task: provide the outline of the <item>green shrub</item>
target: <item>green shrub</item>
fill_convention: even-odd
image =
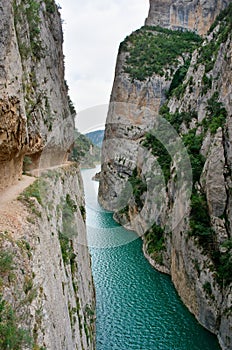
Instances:
[[[169,112],[169,108],[165,105],[161,107],[160,111],[159,111],[161,116],[167,120],[175,129],[177,132],[178,133],[179,133],[181,124],[184,123],[188,126],[189,126],[189,123],[194,119],[192,118],[197,118],[197,113],[194,111],[188,112],[184,112],[178,113],[180,112],[171,113]]]
[[[205,71],[206,73],[212,70],[214,66],[219,50],[221,43],[223,43],[227,40],[229,35],[231,34],[232,28],[232,4],[229,4],[227,8],[219,14],[219,15],[214,23],[211,27],[209,32],[212,32],[217,25],[219,25],[219,30],[214,39],[202,46],[198,59],[198,64],[201,63],[205,65]]]
[[[223,253],[219,250],[215,251],[214,256],[213,256],[216,268],[218,275],[218,280],[222,285],[226,286],[232,283],[232,273],[231,275],[232,267],[232,239],[230,239],[226,241],[220,246],[225,250]]]
[[[201,156],[200,150],[202,146],[203,139],[203,135],[202,134],[198,135],[196,135],[196,129],[191,129],[188,133],[188,134],[183,135],[182,140],[183,138],[183,142],[187,149],[189,154],[192,169],[193,183],[199,182],[203,169],[205,162],[205,158],[202,154]]]
[[[40,59],[43,55],[42,43],[40,37],[40,25],[41,21],[39,13],[40,7],[40,3],[34,0],[24,0],[26,12],[27,19],[29,27],[30,40],[32,53],[36,58]]]
[[[212,134],[215,134],[219,127],[223,127],[225,124],[227,116],[227,112],[223,105],[219,100],[219,93],[215,92],[211,98],[206,102],[208,102],[207,109],[207,115],[205,119],[203,120],[202,124],[205,130],[209,129]]]
[[[59,236],[60,244],[63,260],[65,264],[73,262],[72,261],[73,253],[72,242],[71,240],[73,235],[77,234],[76,221],[74,213],[77,212],[77,206],[75,202],[71,197],[70,194],[67,194],[64,202],[62,206],[62,220],[63,228],[62,232],[59,232]]]
[[[213,40],[212,40],[204,46],[202,46],[199,52],[199,55],[197,65],[201,64],[205,65],[205,73],[207,73],[213,69],[217,55],[218,55],[219,47],[218,43]]]
[[[202,80],[203,84],[202,94],[206,94],[208,91],[209,90],[212,88],[212,83],[213,81],[212,76],[208,77],[207,76],[205,73]]]
[[[162,227],[157,225],[158,224],[153,224],[153,225],[150,230],[145,233],[144,237],[147,247],[147,251],[148,253],[157,263],[162,264],[163,260],[162,255],[162,251],[165,250],[164,231]]]
[[[211,297],[212,297],[212,288],[210,282],[206,282],[203,286],[204,291]]]
[[[141,198],[142,194],[147,191],[147,186],[145,182],[143,182],[143,181],[139,175],[138,172],[137,168],[135,168],[132,173],[132,174],[128,179],[128,180],[132,187],[133,193],[137,207],[141,209],[143,205],[143,202]]]
[[[190,65],[190,60],[186,60],[185,64],[178,69],[174,75],[169,90],[167,94],[167,98],[168,98],[173,94],[175,94],[175,90],[176,90],[177,94],[181,94],[180,87],[183,89],[183,85],[182,84],[185,78]],[[179,88],[178,90],[175,89]]]
[[[85,206],[81,205],[79,208],[82,216],[85,221],[86,219],[86,211]]]
[[[68,236],[60,232],[59,233],[59,238],[61,250],[63,260],[64,264],[69,264],[73,254],[73,250],[71,246],[70,238],[66,237]]]
[[[215,29],[218,24],[219,26],[219,33],[218,31],[219,41],[221,42],[225,42],[227,39],[232,30],[232,4],[230,3],[224,10],[220,12],[216,19],[210,28],[209,33],[210,33]]]
[[[163,76],[165,67],[172,67],[178,65],[178,57],[183,55],[185,53],[191,53],[199,44],[202,40],[199,36],[191,32],[172,31],[170,30],[158,27],[147,27],[145,26],[131,34],[131,36],[127,37],[120,47],[120,50],[128,52],[129,54],[126,60],[126,64],[123,70],[131,76],[132,80],[136,79],[142,81],[150,77],[155,73]],[[183,79],[188,62],[186,61],[185,66],[179,72],[179,78],[176,78],[174,83],[176,87]]]
[[[66,203],[64,207],[67,208],[69,208],[72,212],[73,213],[77,211],[77,206],[75,202],[71,197],[70,194],[67,194],[66,197]]]
[[[56,8],[56,6],[54,0],[45,0],[46,10],[48,13],[53,14],[55,12]]]
[[[20,199],[24,199],[25,200],[31,205],[30,198],[36,198],[39,204],[42,206],[46,195],[47,189],[47,184],[45,180],[41,178],[34,180],[36,181],[25,190],[24,191],[20,197]]]
[[[15,266],[14,264],[13,257],[12,253],[8,251],[1,250],[0,253],[0,276],[4,276],[4,275],[12,272],[13,269],[14,271]]]
[[[191,198],[190,226],[190,230],[189,234],[192,236],[197,237],[199,243],[208,254],[212,255],[216,248],[214,240],[215,233],[211,226],[211,222],[209,213],[207,200],[205,194],[199,193],[194,189]]]
[[[76,111],[75,107],[69,95],[67,95],[68,99],[68,103],[70,112],[72,115],[76,115],[77,114]]]
[[[166,185],[170,177],[170,169],[172,161],[172,159],[170,155],[162,143],[151,133],[147,133],[145,136],[145,139],[142,144],[144,147],[152,151],[152,153],[157,159],[162,170],[163,175],[165,179]]]
[[[126,205],[126,206],[119,210],[118,214],[121,215],[126,215],[128,218],[129,209],[129,205]]]
[[[0,294],[0,349],[18,350],[23,348],[26,346],[31,346],[32,341],[31,340],[29,332],[22,328],[18,327],[19,322],[13,309],[9,303],[5,301]]]

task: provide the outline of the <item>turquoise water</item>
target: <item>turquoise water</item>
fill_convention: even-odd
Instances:
[[[143,255],[141,250],[142,244],[141,239],[136,239],[135,233],[127,231],[113,221],[112,214],[101,209],[96,200],[97,190],[97,183],[90,180],[96,171],[92,169],[82,171],[85,188],[87,208],[87,223],[89,239],[91,244],[92,266],[96,290],[97,310],[97,350],[202,350],[216,350],[220,349],[216,338],[199,325],[180,300],[169,277],[159,273],[151,267]]]

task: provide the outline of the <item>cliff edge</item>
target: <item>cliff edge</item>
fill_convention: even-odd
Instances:
[[[169,273],[178,292],[185,304],[203,326],[217,335],[222,348],[228,350],[232,348],[231,327],[232,323],[231,302],[232,289],[231,270],[232,243],[231,218],[231,184],[232,160],[231,147],[232,142],[231,125],[231,92],[232,8],[231,1],[224,2],[186,1],[151,1],[150,13],[145,26],[129,35],[120,46],[107,120],[102,152],[102,165],[99,190],[99,201],[105,208],[114,212],[114,218],[126,228],[135,230],[144,240],[144,254],[154,266],[163,272]],[[215,15],[220,12],[219,16],[214,21]]]
[[[215,0],[211,1],[193,0],[194,1],[186,0],[150,0],[150,8],[148,17],[145,23],[147,25],[156,26],[158,25],[162,27],[174,30],[192,30],[196,32],[201,35],[205,35],[216,18],[219,14],[230,2],[230,0]]]
[[[87,245],[85,218],[85,206],[82,179],[77,164],[68,162],[68,156],[74,140],[74,109],[68,95],[68,88],[64,78],[64,60],[62,48],[63,38],[59,9],[53,0],[2,0],[0,8],[0,130],[0,320],[0,349],[31,349],[35,350],[50,349],[95,349],[95,294],[92,276],[90,256]],[[23,172],[34,174],[29,176],[23,175]]]

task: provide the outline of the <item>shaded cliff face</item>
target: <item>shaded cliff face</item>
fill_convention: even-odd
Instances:
[[[114,218],[127,228],[136,230],[139,235],[144,235],[144,253],[152,264],[163,272],[170,273],[177,290],[187,307],[205,327],[216,334],[223,349],[231,350],[232,342],[230,329],[232,321],[231,305],[231,236],[231,173],[232,169],[231,156],[231,68],[231,28],[232,8],[230,4],[216,21],[203,43],[195,37],[180,37],[176,40],[176,33],[163,29],[148,27],[140,29],[127,38],[120,48],[115,78],[107,120],[105,138],[103,145],[102,167],[99,191],[99,201],[106,208],[115,211]],[[182,144],[188,154],[188,162],[183,157],[183,153],[172,135],[173,128],[179,136]],[[192,171],[192,186],[182,176],[186,169]],[[160,128],[159,119],[169,122],[170,128]],[[173,48],[180,54],[173,58]],[[194,42],[196,46],[191,52],[190,45]],[[184,43],[187,40],[181,52],[180,42]]]
[[[154,26],[159,25],[166,28],[173,29],[186,29],[195,31],[202,35],[206,34],[208,30],[216,18],[216,17],[230,2],[230,0],[212,0],[214,1],[196,0],[191,1],[189,0],[150,0],[150,8],[148,17],[146,20],[146,25]]]
[[[67,87],[64,80],[64,68],[62,46],[63,39],[60,16],[54,1],[18,0],[3,1],[0,11],[1,21],[1,48],[0,59],[1,63],[0,78],[1,89],[0,94],[0,179],[0,189],[10,185],[21,176],[24,155],[31,155],[31,168],[39,166],[41,153],[43,150],[43,166],[55,165],[63,162],[67,157],[67,153],[73,141],[72,137],[74,124],[69,107],[67,92]]]
[[[74,165],[67,165],[62,168],[45,173],[20,195],[20,201],[16,200],[4,208],[1,208],[0,233],[0,240],[1,282],[0,290],[3,297],[14,311],[15,315],[16,326],[28,332],[29,348],[37,349],[95,349],[95,335],[94,321],[95,317],[95,298],[92,279],[90,258],[87,246],[84,213],[83,185],[79,169]],[[12,258],[12,266],[6,264],[3,253],[8,259]],[[6,340],[5,333],[1,329],[1,337],[4,345]],[[18,334],[15,330],[15,340],[20,341]],[[13,337],[8,337],[8,341],[14,342]],[[19,342],[17,348],[23,348]],[[11,325],[8,321],[6,328]]]

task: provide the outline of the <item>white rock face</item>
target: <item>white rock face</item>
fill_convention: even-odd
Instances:
[[[91,271],[90,257],[86,243],[85,213],[82,181],[77,167],[66,163],[73,142],[74,130],[74,115],[67,92],[68,88],[64,79],[64,58],[62,49],[63,39],[60,15],[55,1],[26,0],[2,0],[0,7],[0,185],[0,192],[18,181],[22,176],[24,156],[30,156],[32,162],[28,166],[29,170],[41,168],[53,168],[46,175],[34,183],[32,193],[27,192],[22,203],[14,201],[9,212],[5,210],[0,221],[0,252],[8,250],[14,259],[15,269],[9,276],[3,273],[0,291],[16,312],[17,325],[29,330],[33,349],[68,350],[81,349],[90,350],[95,348],[95,295]]]
[[[51,171],[40,178],[39,186],[36,186],[40,205],[35,197],[26,200],[22,194],[22,203],[14,203],[16,210],[14,221],[5,226],[8,234],[4,233],[4,228],[0,223],[1,235],[1,246],[13,252],[16,266],[15,279],[10,282],[6,278],[3,295],[11,304],[17,306],[17,311],[21,316],[21,326],[29,330],[35,344],[47,349],[66,350],[80,349],[91,350],[95,349],[95,295],[91,270],[91,263],[86,240],[86,229],[83,214],[84,205],[82,180],[78,168],[73,165],[67,165],[62,168]]]
[[[223,215],[226,209],[227,194],[226,193],[224,172],[225,166],[224,150],[223,143],[223,138],[222,131],[223,130],[219,129],[215,136],[210,148],[205,166],[203,173],[205,188],[207,199],[209,206],[210,215],[217,217],[219,217]]]
[[[231,302],[231,283],[225,284],[219,281],[215,257],[212,257],[210,244],[207,250],[202,247],[197,237],[191,236],[191,202],[190,198],[192,186],[189,185],[188,177],[182,176],[191,166],[183,156],[183,152],[176,152],[176,146],[170,133],[166,133],[165,146],[172,159],[169,179],[166,185],[162,174],[162,170],[152,152],[143,147],[144,134],[154,127],[155,133],[159,136],[157,120],[160,106],[165,102],[165,89],[169,88],[171,81],[155,75],[144,81],[130,80],[129,75],[124,72],[126,53],[120,49],[116,69],[115,77],[106,125],[106,132],[103,147],[102,170],[100,177],[99,200],[104,207],[115,212],[113,217],[128,229],[133,229],[141,236],[155,224],[163,228],[164,248],[148,254],[149,239],[143,237],[145,255],[153,266],[163,272],[169,272],[176,288],[185,304],[201,324],[217,335],[223,349],[230,350],[232,346],[231,329],[232,325]],[[194,112],[189,123],[183,122],[180,126],[181,137],[195,130],[195,138],[202,136],[202,145],[199,152],[206,160],[199,180],[194,185],[194,191],[206,198],[209,217],[209,225],[215,232],[212,244],[217,252],[227,253],[232,249],[222,245],[231,241],[232,213],[231,183],[232,161],[231,144],[232,146],[231,101],[232,74],[231,55],[232,45],[230,36],[220,44],[217,54],[211,67],[207,68],[207,62],[199,62],[201,48],[193,53],[191,63],[183,83],[183,92],[177,98],[174,94],[168,101],[169,113]],[[187,28],[205,35],[215,17],[229,2],[181,1],[152,1],[147,25],[159,25],[171,29]],[[213,129],[213,124],[205,130],[205,125],[210,122],[209,101],[224,108],[227,115],[225,122]],[[215,32],[206,37],[203,46],[217,37],[217,27]],[[221,111],[212,117],[216,123]],[[197,142],[193,138],[192,146]],[[137,172],[135,177],[134,168]]]
[[[212,0],[214,1],[196,0],[193,1],[189,0],[150,0],[150,9],[148,17],[146,20],[146,25],[156,26],[157,25],[167,28],[172,29],[186,29],[195,31],[202,35],[206,34],[216,17],[220,12],[224,8],[229,4],[230,0]]]
[[[128,177],[132,172],[136,165],[138,153],[138,145],[148,130],[152,129],[160,107],[165,98],[165,91],[170,87],[170,82],[163,77],[154,75],[153,77],[142,82],[136,80],[132,82],[128,75],[124,71],[123,67],[125,63],[126,56],[124,52],[119,52],[114,82],[106,124],[105,138],[102,151],[103,153],[102,177],[104,180],[100,182],[99,195],[99,199],[103,206],[109,210],[114,210],[118,205],[118,199],[117,194],[120,193]],[[121,175],[115,177],[115,171]]]
[[[41,152],[46,153],[46,166],[56,165],[61,163],[67,159],[68,152],[73,142],[74,121],[70,111],[66,84],[64,78],[64,64],[62,46],[63,38],[60,15],[56,5],[52,1],[49,9],[44,1],[35,1],[31,5],[19,0],[3,0],[1,7],[0,17],[1,35],[0,44],[1,48],[0,53],[1,68],[0,73],[0,155],[0,190],[11,184],[21,176],[22,170],[22,162],[25,155],[30,155],[32,161],[31,168],[38,168]]]

